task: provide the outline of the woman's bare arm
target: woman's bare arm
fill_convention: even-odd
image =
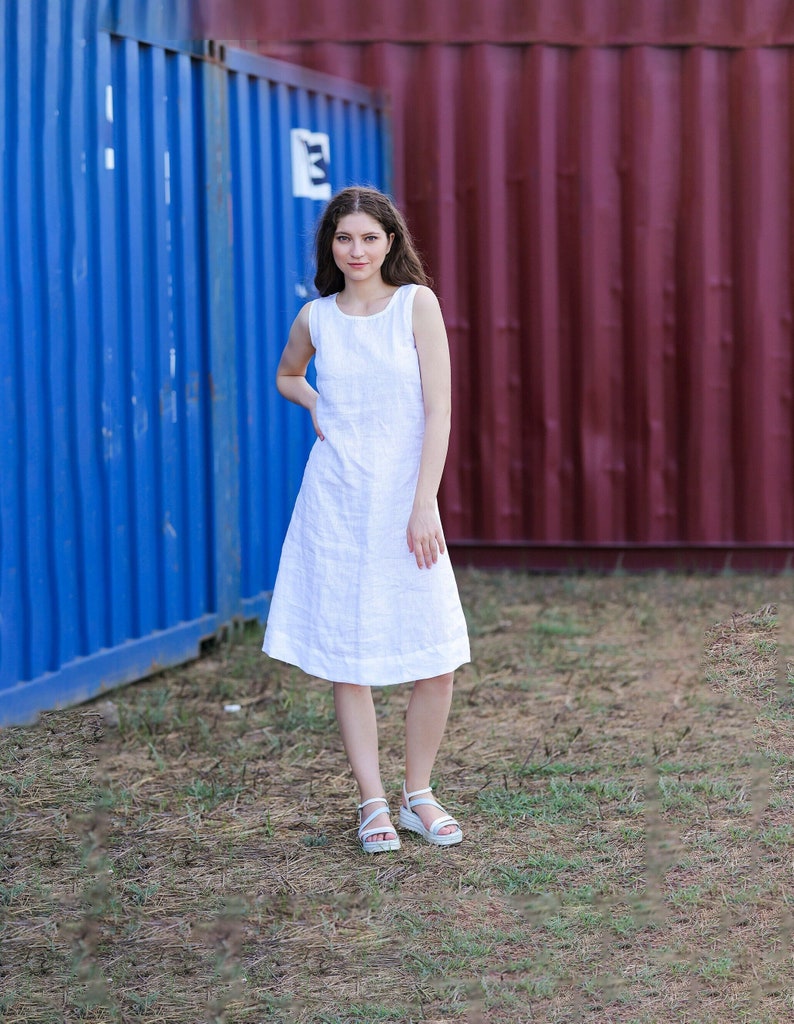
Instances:
[[[309,326],[309,310],[311,302],[303,306],[292,324],[286,345],[282,353],[276,372],[276,385],[280,394],[288,400],[305,408],[310,412],[315,432],[320,439],[325,439],[317,421],[316,408],[318,393],[306,380],[306,371],[315,351],[311,341]]]
[[[448,340],[438,299],[429,288],[419,287],[414,300],[413,327],[420,368],[425,414],[425,429],[417,485],[407,531],[408,547],[415,556],[419,568],[431,568],[445,550],[445,543],[441,526],[436,510],[436,502],[447,454],[451,419],[451,373]]]

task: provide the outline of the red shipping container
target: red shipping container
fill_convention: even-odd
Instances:
[[[204,0],[202,34],[249,41],[257,51],[387,90],[392,102],[395,190],[429,265],[444,307],[453,355],[455,425],[441,498],[448,538],[463,560],[533,567],[669,565],[791,567],[794,550],[794,364],[792,337],[792,165],[794,9],[784,0],[669,2],[475,0],[402,3],[311,0],[289,5]]]

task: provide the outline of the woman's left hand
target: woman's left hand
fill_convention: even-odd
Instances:
[[[411,513],[406,533],[408,546],[411,553],[415,556],[418,568],[431,568],[438,560],[439,555],[445,553],[445,542],[439,518],[434,509],[415,509]]]

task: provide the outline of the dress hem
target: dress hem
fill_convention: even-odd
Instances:
[[[279,638],[267,635],[262,649],[268,656],[299,668],[308,675],[331,682],[338,682],[378,688],[414,682],[418,679],[431,678],[454,671],[471,660],[467,640],[456,639],[440,647],[432,653],[425,651],[399,658],[374,659],[371,665],[352,664],[336,667],[329,664],[322,655],[316,653],[296,654],[289,643],[280,642]],[[395,662],[401,663],[399,668],[395,669]]]

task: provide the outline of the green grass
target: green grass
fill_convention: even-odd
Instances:
[[[593,1022],[777,1024],[791,1013],[793,986],[781,943],[791,922],[790,873],[794,787],[787,709],[764,684],[777,657],[777,620],[770,615],[740,614],[770,603],[776,581],[736,577],[538,577],[506,573],[463,573],[460,586],[472,632],[475,664],[458,674],[456,697],[434,779],[467,834],[461,847],[440,852],[407,835],[400,853],[368,859],[354,843],[356,797],[335,725],[331,689],[261,657],[261,628],[241,630],[198,662],[113,694],[120,727],[92,727],[89,708],[45,716],[39,726],[0,734],[0,942],[0,1015],[10,1023],[214,1021],[233,1024],[381,1021]],[[406,691],[396,687],[376,695],[384,780],[393,808],[400,779]]]

